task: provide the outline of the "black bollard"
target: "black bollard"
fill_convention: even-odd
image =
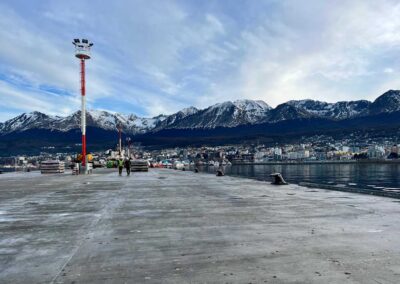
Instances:
[[[217,171],[216,176],[224,176],[224,172],[220,169],[218,170]]]
[[[281,173],[273,173],[269,175],[273,178],[273,182],[272,180],[271,184],[278,185],[286,185],[288,184],[284,179]]]
[[[194,170],[195,173],[198,173],[199,171],[200,170],[196,167]]]

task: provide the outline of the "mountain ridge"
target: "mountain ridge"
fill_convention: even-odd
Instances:
[[[341,101],[333,103],[307,99],[303,100],[291,100],[273,108],[261,100],[251,100],[245,99],[218,103],[203,109],[198,109],[194,107],[185,108],[171,115],[160,115],[150,118],[140,117],[134,114],[127,114],[113,113],[102,110],[87,110],[87,125],[109,131],[115,131],[119,125],[125,134],[135,135],[158,132],[162,130],[175,129],[212,129],[220,127],[234,128],[240,126],[268,123],[277,123],[282,121],[315,118],[319,118],[338,121],[342,120],[379,114],[400,111],[400,90],[389,90],[377,98],[373,102],[365,100],[349,101]],[[24,113],[0,124],[0,135],[26,131],[30,129],[46,129],[52,131],[67,131],[80,128],[80,110],[66,117],[52,116],[36,111],[29,113]]]

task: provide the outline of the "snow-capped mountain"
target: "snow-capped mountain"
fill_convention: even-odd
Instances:
[[[292,120],[313,117],[314,116],[310,113],[296,106],[286,103],[278,105],[278,106],[274,109],[270,111],[266,117],[264,118],[264,122],[273,123],[286,120]]]
[[[260,123],[272,108],[264,102],[259,100],[255,101],[251,100],[237,100],[233,102],[229,101],[213,105],[205,109],[196,111],[176,121],[163,128],[172,129],[205,128],[228,127],[234,127],[240,125]]]
[[[3,123],[0,123],[0,133],[10,133],[16,131],[22,131],[34,128],[51,128],[50,126],[54,120],[61,119],[61,117],[53,116],[49,116],[39,112],[35,111],[30,113],[24,113]]]
[[[342,101],[334,103],[330,103],[313,100],[292,100],[277,106],[276,108],[270,111],[264,121],[272,123],[287,120],[310,118],[323,118],[333,120],[341,120],[371,115],[385,112],[388,113],[396,111],[400,111],[400,91],[394,90],[389,90],[372,102],[366,100],[350,101]]]
[[[104,111],[94,111],[92,110],[88,112],[87,122],[91,126],[95,126],[103,129],[110,130],[115,130],[119,126],[121,126],[122,130],[127,133],[143,133],[148,131],[152,129],[167,117],[164,115],[160,115],[156,117],[150,118],[145,118],[139,117],[133,114],[127,115],[116,113],[111,113]],[[78,113],[80,117],[80,112],[78,112]]]
[[[113,113],[105,111],[91,110],[87,111],[87,126],[109,131],[116,131],[118,124],[122,127],[124,133],[133,134],[154,133],[161,130],[186,129],[213,129],[219,127],[226,127],[230,128],[242,125],[250,125],[267,123],[272,124],[283,121],[305,119],[320,118],[337,121],[400,111],[400,91],[390,90],[371,102],[364,100],[332,103],[310,100],[289,101],[280,105],[273,109],[263,101],[255,100],[241,100],[219,103],[200,110],[193,107],[187,108],[168,116],[162,115],[151,118],[144,118],[131,114],[125,114]],[[16,132],[21,132],[32,129],[42,129],[65,132],[80,128],[80,110],[66,117],[50,116],[39,112],[25,113],[0,124],[0,135]]]
[[[166,117],[164,120],[159,122],[153,130],[158,130],[170,127],[170,126],[179,121],[189,116],[193,115],[199,111],[197,108],[193,107],[189,107],[189,108],[182,109],[182,110],[178,112]]]
[[[66,117],[51,116],[38,112],[25,113],[12,119],[0,124],[0,133],[5,134],[13,132],[19,132],[31,129],[42,129],[55,130],[65,132],[74,129],[80,128],[81,118],[81,112],[78,111]],[[121,126],[123,131],[132,134],[143,133],[152,129],[166,118],[163,114],[153,118],[141,118],[134,115],[125,115],[116,113],[112,113],[105,111],[89,110],[87,113],[87,126],[95,127],[107,130],[116,130],[117,126]]]
[[[400,91],[398,90],[389,90],[379,97],[371,104],[370,109],[370,113],[372,114],[376,114],[384,112],[389,112],[400,111]]]
[[[169,116],[161,115],[151,118],[142,118],[132,114],[127,115],[96,110],[89,110],[87,113],[87,126],[95,127],[107,130],[115,130],[119,124],[125,133],[133,134],[144,133],[151,130],[156,131],[163,129],[204,128],[227,127],[233,127],[244,124],[252,124],[261,122],[272,108],[262,101],[244,100],[238,100],[233,102],[229,101],[222,103],[216,104],[205,109],[199,110],[193,107],[186,108]],[[80,110],[66,117],[51,116],[38,112],[23,114],[4,123],[0,123],[0,133],[4,134],[16,131],[18,132],[30,129],[45,129],[63,131],[67,131],[80,128]]]
[[[352,101],[343,101],[335,103],[330,103],[312,100],[293,100],[286,103],[288,105],[293,107],[303,114],[301,116],[310,117],[318,117],[331,119],[335,119],[339,120],[361,116],[368,114],[368,109],[371,104],[372,103],[366,100]]]

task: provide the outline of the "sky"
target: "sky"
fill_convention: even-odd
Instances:
[[[4,121],[24,112],[39,111],[47,114],[64,116],[80,109],[79,76],[79,60],[74,57],[73,38],[86,38],[93,42],[92,57],[86,64],[88,108],[135,114],[146,117],[173,113],[189,106],[203,108],[219,102],[241,99],[263,100],[273,107],[288,100],[311,99],[333,102],[344,100],[374,99],[389,89],[400,89],[400,2],[388,0],[344,0],[340,1],[302,0],[247,0],[191,0],[179,1],[157,0],[115,0],[111,1],[81,0],[56,1],[48,0],[0,0],[0,121]]]

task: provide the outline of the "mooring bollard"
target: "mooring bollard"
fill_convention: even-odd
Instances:
[[[272,180],[271,184],[278,185],[286,185],[288,184],[284,179],[281,173],[273,173],[269,175],[272,177],[273,177],[273,182]]]
[[[224,176],[224,174],[223,170],[219,169],[220,170],[217,170],[216,176]]]

